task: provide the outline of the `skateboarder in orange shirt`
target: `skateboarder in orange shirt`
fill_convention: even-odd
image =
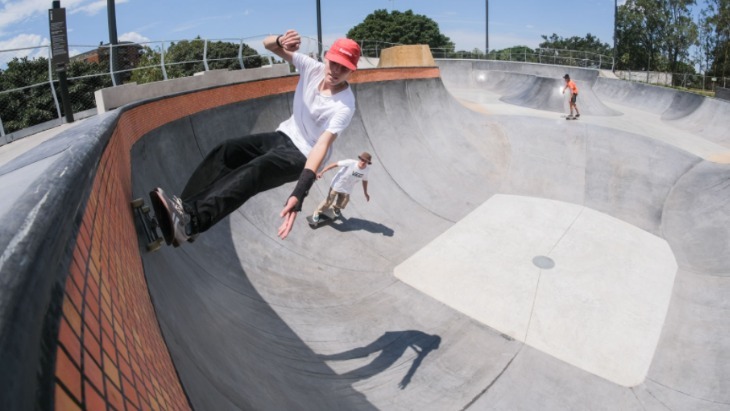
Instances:
[[[562,94],[564,94],[565,90],[569,88],[571,92],[571,97],[569,105],[570,105],[570,115],[565,118],[568,120],[573,119],[577,119],[580,115],[576,102],[578,94],[578,89],[575,83],[571,80],[569,75],[565,73],[564,77],[566,85],[562,90]],[[575,108],[576,113],[575,117],[573,117],[573,108]]]

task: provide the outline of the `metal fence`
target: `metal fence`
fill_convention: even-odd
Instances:
[[[69,99],[76,120],[96,113],[95,90],[131,82],[142,83],[167,80],[192,75],[198,72],[220,69],[239,70],[278,63],[270,53],[252,53],[249,44],[261,45],[264,35],[239,39],[203,39],[125,43],[114,45],[70,45],[71,60],[66,69],[69,89]],[[0,50],[0,146],[44,129],[41,125],[51,128],[63,123],[65,115],[60,97],[58,73],[53,68],[50,53],[50,46]],[[302,51],[316,56],[316,40],[304,39]],[[229,52],[224,57],[212,50],[215,43],[225,43]],[[171,56],[168,51],[183,42],[187,42],[186,52]],[[244,47],[249,47],[249,54],[244,55]]]
[[[96,105],[94,92],[99,89],[129,82],[141,83],[179,78],[198,72],[219,69],[239,70],[278,63],[266,50],[250,55],[251,45],[260,46],[265,35],[236,39],[202,39],[129,43],[114,45],[73,45],[69,47],[73,56],[67,70],[71,104],[74,117],[79,118],[95,114]],[[40,129],[53,127],[64,122],[57,75],[51,65],[49,46],[39,47],[0,51],[0,101],[0,145],[13,141],[36,132]],[[613,61],[611,57],[589,52],[552,49],[518,47],[498,52],[456,52],[446,49],[431,49],[434,58],[455,58],[523,62],[608,70],[613,69]],[[683,87],[688,89],[713,91],[715,87],[730,87],[730,78],[712,78],[700,75],[617,71],[619,77],[626,80]],[[379,58],[383,49],[398,45],[378,41],[360,40],[364,58]],[[316,39],[303,37],[301,51],[317,58],[319,45]],[[20,75],[9,69],[8,64],[19,64],[14,58],[23,58],[24,67]],[[172,53],[173,46],[187,41],[187,53]],[[227,55],[221,55],[213,48],[222,44],[227,48]],[[6,81],[1,76],[17,76]],[[5,89],[6,84],[15,84],[14,88]],[[249,54],[243,54],[247,46]]]

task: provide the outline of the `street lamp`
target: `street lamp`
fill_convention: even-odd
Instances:
[[[118,64],[117,62],[118,58],[118,43],[115,8],[115,0],[107,0],[108,24],[110,47],[110,63],[114,86],[120,85],[121,79],[117,72]]]
[[[318,46],[318,60],[320,60],[321,61],[323,49],[322,51],[322,44],[323,40],[322,38],[321,17],[321,13],[320,0],[316,1],[317,23]]]
[[[485,54],[486,58],[488,58],[489,48],[489,4],[488,0],[484,0],[486,1],[485,10],[486,8],[486,16],[485,21],[486,25],[485,36]]]
[[[614,25],[613,46],[612,71],[612,72],[615,70],[616,56],[617,31],[617,15],[618,11],[617,0],[614,1],[615,4],[614,17]]]

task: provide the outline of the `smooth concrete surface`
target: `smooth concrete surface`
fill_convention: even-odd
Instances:
[[[291,184],[258,195],[192,244],[148,254],[140,241],[140,251],[159,324],[190,402],[196,409],[439,410],[728,410],[730,403],[730,149],[722,134],[728,107],[668,94],[660,106],[622,91],[632,83],[613,82],[596,71],[516,63],[441,60],[442,79],[402,80],[354,85],[359,109],[349,129],[338,138],[332,159],[352,157],[365,150],[373,154],[369,203],[356,191],[342,221],[311,230],[301,215],[290,238],[282,241],[275,236],[283,201],[293,188]],[[1,166],[4,187],[12,187],[12,179],[28,178],[20,199],[8,198],[0,230],[2,286],[0,290],[2,381],[7,393],[35,385],[37,369],[26,365],[44,354],[40,344],[20,356],[8,347],[42,338],[20,325],[43,323],[49,302],[28,296],[48,295],[63,279],[54,271],[66,244],[73,243],[73,225],[64,217],[79,209],[98,163],[104,140],[116,122],[113,112],[82,125],[84,138],[74,143],[71,129]],[[531,312],[541,312],[518,339],[439,300],[436,291],[426,293],[396,277],[397,268],[442,240],[447,248],[471,230],[469,246],[511,251],[527,245],[506,241],[516,234],[534,234],[528,238],[554,237],[570,218],[574,221],[554,250],[529,252],[518,265],[503,264],[501,306],[494,301],[472,303],[505,313],[525,311],[508,277],[524,275],[521,264],[540,274]],[[132,148],[132,197],[143,196],[155,185],[179,193],[196,163],[223,138],[274,129],[291,111],[291,95],[280,94],[203,111],[152,130]],[[586,113],[577,121],[566,121],[556,112],[526,100],[504,101],[505,91],[477,84],[475,76],[491,71],[555,79],[567,72],[614,114]],[[331,175],[316,183],[303,207],[311,213],[326,192]],[[498,223],[488,237],[468,221],[490,207],[483,221]],[[530,201],[543,227],[518,212],[514,198]],[[467,281],[472,273],[443,267],[450,287]],[[464,257],[453,264],[483,266],[484,253]],[[601,340],[616,341],[625,354],[602,351]],[[412,276],[435,278],[437,263]],[[577,329],[588,306],[593,312],[592,323]],[[701,116],[708,129],[695,130],[693,116]],[[637,355],[650,362],[646,371],[637,370]],[[26,278],[5,267],[30,267]],[[515,225],[496,218],[514,211]],[[471,278],[474,289],[493,285]],[[26,388],[22,398],[33,398],[37,391]],[[622,326],[644,322],[646,330]],[[558,272],[575,280],[561,283]]]
[[[396,277],[428,295],[513,338],[580,368],[627,387],[638,385],[645,379],[663,326],[678,265],[667,242],[632,225],[585,207],[553,200],[497,194],[394,269]],[[551,262],[545,270],[535,264],[535,258],[548,258]]]
[[[373,154],[368,203],[357,189],[341,221],[312,230],[300,215],[291,237],[283,241],[275,237],[282,203],[292,189],[290,184],[258,195],[193,243],[142,256],[162,330],[185,388],[195,409],[575,410],[722,410],[730,408],[730,321],[728,300],[730,269],[730,165],[717,159],[730,150],[720,138],[711,140],[661,119],[661,112],[642,111],[594,90],[595,99],[613,111],[609,115],[587,111],[579,121],[567,121],[551,109],[505,102],[495,90],[475,84],[475,76],[489,70],[560,79],[567,68],[496,63],[438,61],[444,79],[410,80],[354,85],[359,109],[351,125],[336,143],[333,159],[352,157],[365,150]],[[132,150],[134,196],[144,196],[155,185],[179,193],[193,168],[211,148],[227,137],[272,129],[290,113],[290,95],[278,95],[211,110],[168,124],[146,135]],[[329,176],[315,184],[303,208],[310,214],[327,191]],[[583,90],[592,90],[600,75],[593,70],[569,70]],[[395,274],[420,255],[431,262],[408,273],[410,285]],[[540,270],[532,261],[539,256],[552,258],[554,268]],[[445,279],[431,291],[418,288],[430,278]],[[510,252],[525,249],[520,262],[508,259]],[[475,278],[475,271],[497,270],[491,277]],[[502,320],[497,325],[467,310]],[[454,301],[439,300],[444,287]],[[488,209],[480,223],[471,219]],[[534,248],[523,237],[540,240]],[[444,244],[436,252],[429,244]]]

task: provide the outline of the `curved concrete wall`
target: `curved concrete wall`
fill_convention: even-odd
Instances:
[[[297,77],[284,77],[265,81],[237,84],[139,103],[97,117],[44,143],[0,168],[0,184],[11,197],[12,208],[2,210],[0,271],[3,285],[0,292],[0,381],[5,388],[0,392],[0,403],[9,409],[76,409],[101,407],[180,410],[189,408],[189,402],[181,386],[160,329],[147,287],[132,213],[129,204],[132,195],[131,148],[137,140],[166,124],[174,124],[202,111],[235,103],[293,91]],[[410,70],[392,69],[358,75],[359,81],[377,81],[413,76],[438,76],[436,69]]]
[[[372,204],[351,206],[369,219],[350,217],[348,224],[318,235],[293,236],[282,244],[272,232],[288,186],[259,195],[192,245],[146,255],[138,242],[129,200],[147,193],[153,183],[179,192],[192,168],[212,146],[228,136],[270,129],[290,113],[290,95],[297,78],[287,77],[194,92],[134,105],[96,119],[0,169],[0,179],[27,175],[12,216],[1,219],[0,354],[3,404],[11,409],[100,407],[168,409],[287,408],[343,409],[464,408],[546,409],[621,408],[723,409],[730,403],[726,337],[729,264],[730,169],[643,136],[600,127],[580,126],[563,131],[550,120],[511,116],[482,116],[459,105],[445,89],[436,68],[360,71],[356,79],[357,115],[336,148],[335,158],[368,149],[374,156]],[[497,193],[552,199],[590,207],[661,237],[671,245],[679,267],[666,323],[645,383],[624,388],[508,338],[393,279],[393,268]],[[434,341],[439,350],[423,362],[408,390],[396,387],[407,370],[394,351],[354,371],[325,362],[355,346],[360,349],[338,358],[354,360],[373,345],[405,351],[411,344],[429,348]],[[443,69],[444,84],[467,84],[451,67]],[[315,186],[308,207],[327,191],[322,181]],[[555,68],[529,67],[530,71],[553,76]],[[379,385],[366,382],[377,373]],[[297,230],[309,230],[299,220]]]

